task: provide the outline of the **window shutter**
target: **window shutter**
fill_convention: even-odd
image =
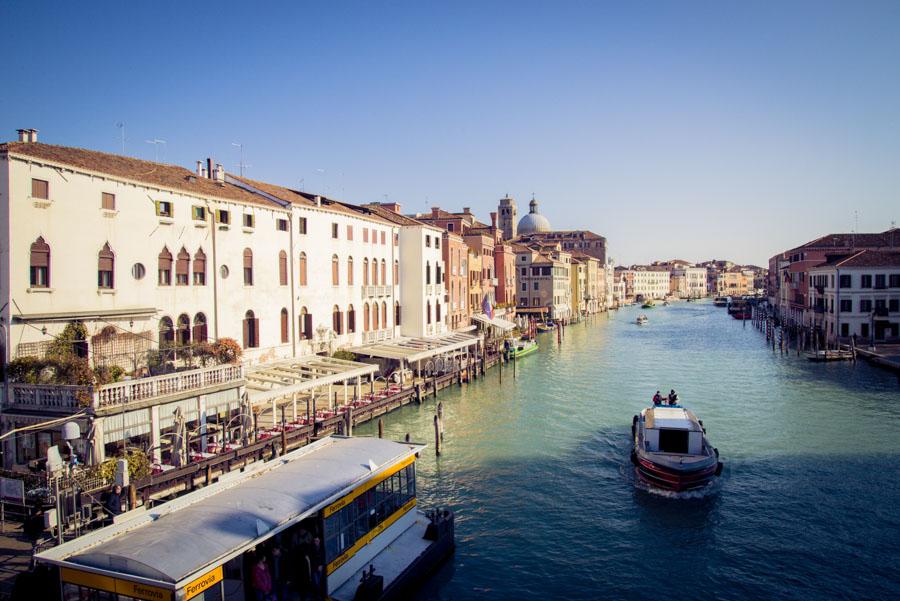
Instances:
[[[205,266],[206,259],[205,255],[202,251],[198,251],[194,256],[193,267],[193,271],[196,273],[204,273],[204,275],[206,271]]]
[[[255,347],[260,347],[259,322],[259,318],[252,319],[253,335],[253,341]]]
[[[279,254],[279,279],[280,285],[287,285],[288,281],[287,266],[287,258],[285,253],[282,250]]]
[[[249,341],[250,335],[250,320],[245,318],[243,321],[243,344],[244,348],[248,348],[250,340]]]
[[[243,268],[252,268],[252,252],[248,249],[246,249],[243,254]]]
[[[102,209],[109,210],[115,210],[115,194],[103,192],[102,195],[102,204],[101,202]]]
[[[312,339],[312,325],[313,325],[311,313],[307,313],[304,317],[304,327],[305,335],[307,339]]]
[[[281,339],[282,343],[286,343],[289,341],[288,330],[288,323],[289,319],[286,311],[282,311],[281,316]]]
[[[111,252],[107,251],[101,251],[99,255],[98,262],[98,270],[103,271],[113,271],[113,256]]]
[[[49,267],[49,246],[40,241],[31,245],[31,267]]]
[[[348,332],[355,332],[355,311],[350,311],[348,314]]]

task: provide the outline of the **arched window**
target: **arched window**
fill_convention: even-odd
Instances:
[[[171,285],[171,274],[173,258],[167,247],[164,247],[158,256],[158,285],[163,286],[167,286]]]
[[[253,254],[250,248],[245,248],[243,252],[243,277],[244,285],[253,285]]]
[[[300,309],[299,324],[299,339],[312,339],[312,317],[305,306]]]
[[[435,280],[435,284],[441,284],[442,282],[442,269],[440,263],[436,263],[435,272],[436,270]]]
[[[401,306],[399,301],[395,302],[394,321],[394,326],[401,326]]]
[[[98,254],[98,288],[105,289],[114,289],[114,266],[115,256],[108,243],[106,243]]]
[[[352,304],[348,307],[347,316],[347,329],[348,333],[355,333],[356,329],[355,322],[355,311]]]
[[[348,285],[353,286],[353,258],[348,256],[347,265],[347,281]]]
[[[193,329],[192,336],[195,343],[203,343],[207,341],[207,322],[205,314],[201,313],[197,313],[194,317],[193,324]]]
[[[243,323],[243,336],[244,348],[255,348],[259,347],[259,320],[251,309],[245,313],[245,317]]]
[[[282,308],[280,314],[280,325],[281,343],[289,343],[289,317],[288,312],[286,308]]]
[[[42,237],[38,237],[36,241],[30,246],[30,286],[34,288],[48,288],[50,285],[50,247],[46,243]]]
[[[337,255],[332,255],[332,282],[333,286],[339,286],[339,260]]]
[[[299,286],[307,286],[307,257],[305,252],[301,252],[299,258],[298,262],[299,268]]]
[[[396,259],[394,262],[393,269],[393,279],[392,283],[394,286],[398,285],[399,281],[399,263]]]
[[[279,278],[279,284],[282,286],[288,286],[288,268],[287,253],[283,250],[279,252],[278,262]]]
[[[159,321],[158,328],[158,342],[160,348],[166,348],[174,345],[175,335],[173,323],[170,317],[164,317]]]
[[[363,331],[367,333],[370,329],[370,325],[369,304],[364,302],[363,311],[363,317],[364,327]]]
[[[386,302],[382,301],[382,327],[386,328],[388,327],[387,308]]]
[[[335,334],[339,335],[343,333],[342,323],[343,319],[342,313],[340,312],[339,308],[336,304],[333,308],[333,312],[332,314],[333,320],[332,329],[334,330]]]
[[[372,330],[379,330],[379,316],[378,303],[373,301],[372,308],[372,316],[371,314],[372,322]]]
[[[371,273],[372,285],[378,286],[378,278],[377,259],[373,258],[371,266],[372,268]]]
[[[386,270],[386,263],[384,259],[382,259],[381,262],[381,281],[382,285],[387,285]]]
[[[364,258],[362,273],[363,273],[363,285],[368,287],[369,283],[369,263],[368,258]]]
[[[194,255],[193,268],[193,281],[194,285],[202,286],[206,284],[206,256],[201,247]]]
[[[426,285],[430,285],[431,283],[431,269],[430,262],[426,262],[426,269],[425,273],[426,277]]]
[[[190,317],[186,314],[182,314],[178,317],[177,324],[176,338],[177,342],[180,346],[186,346],[190,344],[191,340],[191,322]]]
[[[441,321],[441,305],[440,301],[436,301],[435,316],[435,318],[436,322],[440,323]]]
[[[176,285],[189,285],[190,254],[183,246],[177,257],[176,264]]]

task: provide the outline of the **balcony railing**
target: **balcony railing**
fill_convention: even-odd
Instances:
[[[93,388],[89,386],[71,386],[28,384],[10,384],[8,407],[29,410],[36,410],[70,412],[75,412],[89,405],[93,394]]]

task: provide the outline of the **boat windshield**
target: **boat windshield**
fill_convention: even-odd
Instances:
[[[688,453],[689,445],[689,430],[663,429],[659,429],[659,452],[686,454]]]

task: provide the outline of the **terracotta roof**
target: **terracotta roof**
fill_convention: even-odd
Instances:
[[[376,215],[388,221],[401,226],[424,226],[437,229],[441,229],[433,225],[424,223],[411,217],[397,213],[376,203],[372,203],[362,205],[363,208],[372,212]]]
[[[200,196],[244,202],[275,208],[271,201],[261,196],[226,183],[219,183],[207,178],[197,176],[194,172],[182,167],[85,149],[53,145],[35,142],[10,142],[0,145],[0,154],[5,153],[92,172],[141,183],[157,188],[175,190]]]
[[[836,255],[829,255],[827,259],[815,267],[825,267],[829,266],[840,267],[900,267],[900,251],[887,251],[869,250],[868,249],[852,253]]]
[[[892,248],[900,248],[900,228],[893,228],[880,233],[841,233],[829,234],[813,240],[791,250],[809,249],[818,248],[824,249],[833,248],[881,248],[885,247]]]
[[[555,231],[543,232],[535,232],[522,235],[525,237],[559,239],[568,239],[572,238],[581,239],[596,239],[605,240],[604,237],[588,230],[553,230]]]

